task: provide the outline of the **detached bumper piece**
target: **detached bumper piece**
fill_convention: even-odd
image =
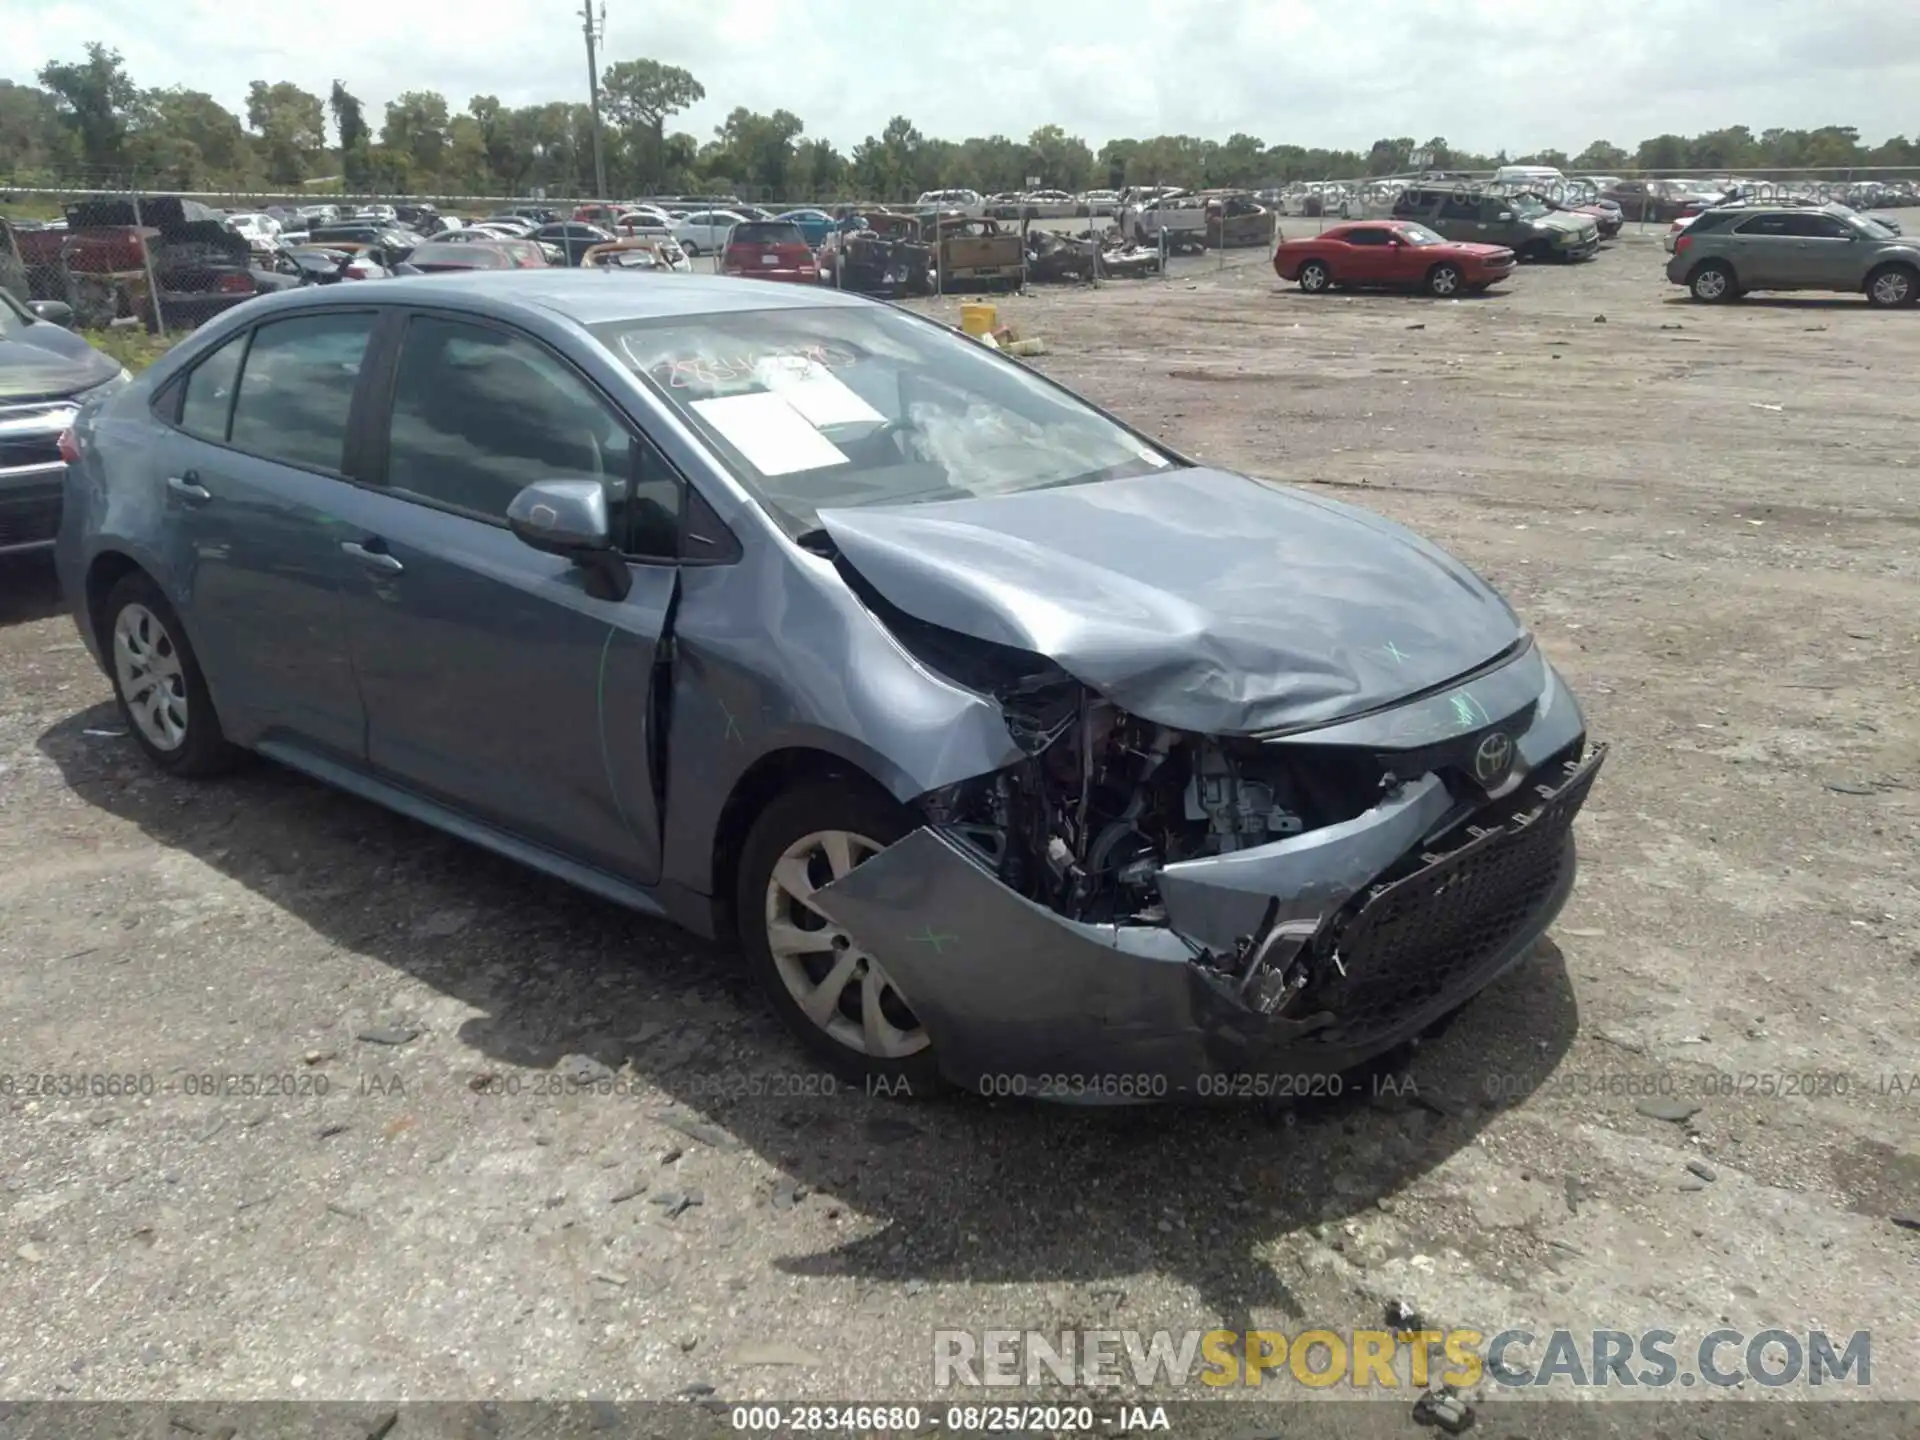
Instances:
[[[1496,827],[1473,827],[1464,843],[1447,852],[1421,854],[1416,869],[1372,886],[1356,911],[1332,933],[1334,964],[1301,996],[1305,1009],[1330,1013],[1333,1022],[1313,1035],[1313,1043],[1342,1051],[1366,1050],[1396,1043],[1430,1016],[1485,986],[1511,957],[1516,941],[1536,938],[1556,915],[1572,885],[1576,861],[1570,830],[1607,752],[1597,745],[1581,760],[1563,762],[1558,776],[1532,778],[1531,801]]]

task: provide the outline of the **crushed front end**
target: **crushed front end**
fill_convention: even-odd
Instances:
[[[1528,950],[1558,914],[1575,881],[1572,824],[1603,760],[1567,687],[1527,640],[1479,670],[1429,692],[1331,724],[1269,734],[1205,736],[1137,718],[1055,669],[1031,670],[977,646],[923,657],[997,696],[1025,760],[920,798],[924,826],[815,895],[818,908],[862,938],[928,1026],[947,1078],[970,1088],[1101,1102],[1227,1095],[1252,1076],[1261,1094],[1350,1068],[1408,1039],[1477,993]],[[943,643],[930,627],[915,648]]]

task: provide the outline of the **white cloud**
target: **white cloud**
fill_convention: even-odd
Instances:
[[[1570,0],[1547,8],[1494,0],[934,0],[904,5],[870,0],[709,0],[664,6],[609,0],[605,60],[651,56],[692,70],[710,98],[676,124],[706,136],[732,106],[790,110],[845,149],[902,113],[930,135],[1022,134],[1051,121],[1098,144],[1109,136],[1179,132],[1221,138],[1242,129],[1272,142],[1363,147],[1379,136],[1442,136],[1469,149],[1577,148],[1602,137],[1627,145],[1663,131],[1856,124],[1871,144],[1915,126],[1910,97],[1920,93],[1920,7],[1860,0]],[[350,6],[333,23],[322,6],[266,5],[239,11],[227,0],[0,0],[0,76],[26,82],[47,59],[77,59],[87,38],[121,49],[137,82],[204,89],[238,111],[249,79],[290,80],[323,95],[337,77],[363,99],[376,125],[384,102],[407,88],[437,88],[457,107],[482,92],[512,104],[585,97],[585,59],[579,19],[556,0],[476,0],[463,6],[383,6],[372,24]]]

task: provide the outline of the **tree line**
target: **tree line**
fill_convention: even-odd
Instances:
[[[1042,125],[1023,140],[999,134],[955,140],[927,136],[903,115],[843,153],[785,108],[764,114],[736,106],[706,140],[669,124],[707,97],[701,82],[683,68],[644,58],[610,63],[601,78],[604,158],[611,197],[724,190],[747,198],[900,200],[930,189],[1020,190],[1035,176],[1041,186],[1071,191],[1129,184],[1248,187],[1402,172],[1411,166],[1482,171],[1506,163],[1550,164],[1579,174],[1650,170],[1886,169],[1920,165],[1920,137],[1867,145],[1853,126],[1753,131],[1741,125],[1693,136],[1659,135],[1629,150],[1601,139],[1575,155],[1549,149],[1522,155],[1471,153],[1442,139],[1382,138],[1365,151],[1272,144],[1246,132],[1218,141],[1181,135],[1109,140],[1097,150],[1057,125]],[[0,182],[30,189],[35,182],[200,190],[336,190],[352,194],[587,194],[593,190],[593,123],[588,105],[561,101],[511,108],[492,95],[473,95],[459,111],[437,90],[411,90],[386,103],[376,125],[360,99],[338,80],[324,97],[285,81],[251,81],[242,117],[197,89],[143,89],[129,74],[119,52],[96,41],[79,60],[50,62],[38,71],[38,86],[0,80]]]

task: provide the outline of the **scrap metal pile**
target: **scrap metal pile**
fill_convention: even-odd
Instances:
[[[1129,242],[1116,227],[1102,230],[1087,229],[1071,236],[1032,227],[1025,232],[1026,275],[1029,282],[1089,281],[1096,278],[1142,278],[1161,273],[1164,261],[1158,248]]]

